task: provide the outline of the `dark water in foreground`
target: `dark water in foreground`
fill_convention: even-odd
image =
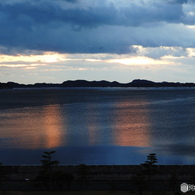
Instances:
[[[43,152],[49,150],[56,150],[55,158],[64,164],[139,164],[145,161],[148,153],[156,152],[159,164],[195,164],[195,89],[142,89],[98,88],[96,89],[24,89],[0,90],[0,161],[4,164],[39,164]]]

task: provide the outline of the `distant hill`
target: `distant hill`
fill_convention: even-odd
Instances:
[[[61,84],[63,88],[64,87],[120,87],[121,85],[121,84],[115,81],[114,82],[104,81],[106,80],[98,81],[91,81],[81,80],[77,80],[75,81],[66,81]]]
[[[22,88],[32,88],[59,87],[195,87],[195,83],[182,83],[176,82],[178,83],[170,82],[165,82],[167,81],[161,82],[155,82],[147,80],[141,79],[136,79],[131,82],[127,83],[120,83],[115,81],[113,82],[106,81],[104,80],[100,81],[96,81],[76,80],[71,81],[73,80],[64,81],[64,82],[60,84],[46,83],[24,84],[15,83],[15,82],[0,83],[0,89]]]

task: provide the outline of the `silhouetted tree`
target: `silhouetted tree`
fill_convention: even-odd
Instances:
[[[155,165],[157,162],[156,154],[154,153],[152,153],[148,155],[147,158],[148,160],[144,162],[151,165]]]
[[[60,162],[56,160],[52,160],[52,154],[56,153],[54,152],[56,151],[51,151],[47,152],[44,152],[44,155],[41,156],[45,159],[41,160],[42,164],[42,171],[41,171],[39,176],[38,178],[44,183],[49,183],[49,187],[50,189],[52,185],[54,172],[53,171],[53,167],[57,166],[59,163]]]
[[[148,176],[148,180],[149,182],[151,178],[151,174],[155,172],[154,171],[153,169],[155,165],[157,162],[156,154],[154,153],[149,154],[147,157],[147,161],[146,159],[145,163],[141,164],[142,165],[145,167],[146,167]]]
[[[55,160],[51,160],[52,158],[52,156],[50,156],[56,152],[57,151],[52,151],[48,152],[44,152],[44,155],[41,156],[45,159],[41,160],[42,164],[42,167],[45,169],[50,169],[54,166],[58,165],[59,163],[60,162]]]

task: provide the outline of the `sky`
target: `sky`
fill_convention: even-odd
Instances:
[[[41,82],[52,83],[61,83],[67,80],[85,79],[90,81],[95,80],[100,80],[117,81],[122,83],[126,83],[136,79],[145,79],[157,82],[165,81],[174,82],[195,82],[195,0],[54,0],[0,0],[0,82],[6,82],[10,81],[28,84]]]

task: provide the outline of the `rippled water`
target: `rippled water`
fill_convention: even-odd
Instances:
[[[91,89],[24,89],[0,90],[0,148],[1,162],[5,164],[39,164],[43,152],[49,150],[56,150],[55,158],[63,164],[139,164],[145,161],[148,154],[152,152],[156,152],[159,164],[195,164],[195,89],[161,89],[99,88]]]

